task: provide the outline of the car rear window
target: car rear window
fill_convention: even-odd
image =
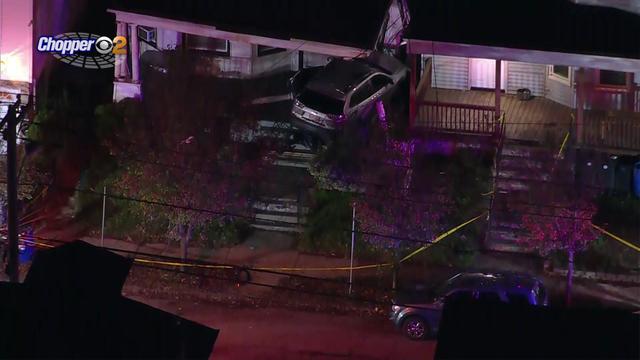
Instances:
[[[344,109],[344,102],[340,100],[315,92],[308,90],[304,90],[297,99],[306,106],[315,110],[330,114],[334,114],[338,115],[343,113]]]

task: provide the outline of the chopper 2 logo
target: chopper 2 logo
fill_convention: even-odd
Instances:
[[[44,53],[50,53],[59,60],[73,66],[92,69],[101,69],[112,68],[117,64],[126,60],[127,48],[127,39],[123,36],[117,36],[112,39],[108,37],[95,34],[80,32],[58,34],[54,37],[48,36],[42,36],[38,39],[37,50]]]

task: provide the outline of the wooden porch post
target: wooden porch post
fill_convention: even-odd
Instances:
[[[410,85],[409,94],[410,98],[409,111],[409,127],[413,128],[415,121],[415,117],[417,112],[416,95],[416,89],[417,83],[416,79],[417,63],[416,59],[417,55],[409,54],[408,57],[410,72]]]
[[[300,71],[304,69],[304,52],[302,51],[298,51],[298,71]]]
[[[139,44],[137,32],[138,24],[129,24],[129,37],[131,57],[131,80],[135,83],[139,82],[140,78],[140,63]]]
[[[496,62],[495,75],[495,116],[497,120],[501,115],[501,60],[497,58]]]
[[[626,76],[626,89],[627,111],[633,112],[636,99],[635,98],[635,90],[634,77],[634,73],[627,73]]]
[[[576,78],[576,118],[575,116],[576,124],[575,124],[576,142],[577,144],[581,144],[584,138],[584,114],[585,92],[585,72],[584,68],[580,68],[575,72]]]
[[[124,61],[116,61],[114,69],[114,79],[121,79],[128,78],[129,74],[128,66],[126,56]],[[119,21],[117,23],[117,36],[123,36],[127,39],[127,24]]]

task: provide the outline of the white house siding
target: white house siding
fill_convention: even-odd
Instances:
[[[324,54],[320,54],[308,52],[304,52],[304,67],[310,67],[326,65],[330,61],[331,57]],[[298,57],[296,53],[295,62],[296,69],[297,67]]]
[[[434,58],[432,72],[432,87],[448,89],[469,90],[469,59],[465,57],[459,57],[436,55]]]
[[[157,44],[159,49],[164,50],[168,50],[175,49],[180,43],[181,37],[179,32],[173,30],[163,29],[157,29]]]
[[[230,57],[239,58],[251,58],[253,54],[252,49],[252,44],[241,42],[234,41],[230,41]]]
[[[559,103],[566,106],[573,108],[575,103],[575,92],[571,84],[573,79],[573,69],[571,69],[571,81],[567,82],[560,80],[558,80],[553,77],[547,75],[546,80],[546,97],[549,99]]]
[[[533,95],[538,96],[545,96],[545,82],[547,69],[546,65],[510,61],[506,64],[507,74],[507,82],[506,91],[509,93],[516,93],[518,89],[525,88],[530,89]]]
[[[256,48],[255,55],[253,59],[253,75],[278,71],[289,71],[296,68],[292,65],[293,57],[297,57],[297,52],[288,50],[262,56],[257,56],[257,45]]]

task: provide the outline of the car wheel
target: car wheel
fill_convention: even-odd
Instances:
[[[413,316],[406,318],[403,322],[402,327],[402,331],[404,335],[413,340],[422,340],[426,338],[429,332],[428,322],[422,318],[418,316]]]

